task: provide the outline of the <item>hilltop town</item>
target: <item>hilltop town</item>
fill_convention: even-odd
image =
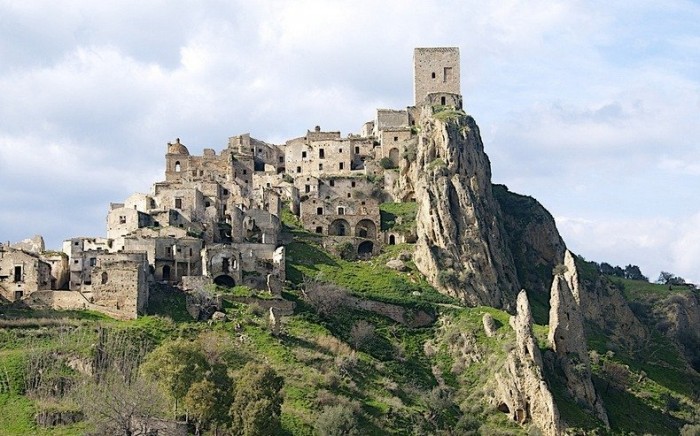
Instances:
[[[313,128],[283,144],[271,144],[244,134],[230,137],[222,151],[206,148],[195,156],[179,138],[165,144],[164,179],[153,184],[149,193],[135,193],[107,209],[106,236],[66,238],[60,251],[47,250],[41,237],[0,245],[0,406],[0,424],[19,416],[15,428],[114,429],[116,412],[126,435],[139,426],[147,434],[187,434],[193,426],[227,434],[340,434],[678,434],[695,434],[699,426],[700,296],[694,288],[657,285],[627,277],[609,276],[600,265],[569,252],[550,213],[538,201],[491,182],[491,168],[476,122],[462,107],[459,48],[415,48],[414,53],[414,103],[403,109],[381,109],[353,135]],[[250,400],[252,370],[267,372],[266,399]],[[172,384],[160,374],[178,370],[184,381]],[[103,389],[81,397],[86,386]],[[174,405],[176,423],[166,404]]]
[[[360,133],[343,136],[337,131],[323,131],[319,126],[283,144],[270,144],[243,134],[231,137],[221,152],[206,147],[201,155],[192,155],[179,138],[165,146],[165,180],[154,183],[149,193],[135,193],[122,202],[108,205],[105,236],[73,237],[65,240],[61,251],[47,251],[40,236],[17,243],[0,244],[0,297],[10,302],[20,301],[32,308],[91,309],[122,319],[134,318],[146,311],[151,284],[162,283],[189,290],[212,284],[230,287],[242,285],[279,294],[285,282],[285,247],[280,237],[282,209],[295,214],[307,230],[324,237],[323,246],[330,250],[350,250],[361,259],[377,254],[383,245],[417,241],[415,230],[381,231],[379,205],[384,202],[415,202],[414,192],[396,189],[400,160],[416,159],[417,133],[416,121],[423,106],[458,111],[462,109],[459,48],[416,48],[414,54],[414,105],[403,109],[377,109],[375,119],[364,124]]]

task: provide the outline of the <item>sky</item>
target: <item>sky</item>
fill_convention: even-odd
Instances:
[[[357,134],[364,122],[373,119],[376,108],[403,108],[413,103],[412,59],[413,47],[458,46],[461,53],[461,86],[466,111],[476,119],[492,166],[493,182],[507,185],[511,191],[535,197],[551,212],[568,247],[587,259],[619,265],[635,264],[654,281],[663,269],[700,284],[700,3],[693,1],[575,1],[506,0],[490,2],[465,0],[339,1],[235,1],[213,0],[94,1],[90,0],[40,2],[0,0],[0,240],[13,242],[42,233],[48,248],[59,248],[63,239],[78,236],[106,236],[106,216],[110,202],[122,202],[133,192],[149,192],[152,183],[163,180],[166,143],[179,137],[194,155],[206,148],[225,149],[229,137],[244,133],[268,142],[281,143],[319,125],[324,129]]]

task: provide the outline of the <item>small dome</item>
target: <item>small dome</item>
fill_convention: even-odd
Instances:
[[[168,143],[168,149],[167,153],[170,154],[189,155],[189,151],[188,150],[184,145],[180,143],[180,140],[181,139],[177,138],[175,143]]]

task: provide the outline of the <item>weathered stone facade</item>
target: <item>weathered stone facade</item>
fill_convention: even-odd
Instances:
[[[416,105],[401,109],[378,109],[375,119],[364,124],[360,133],[343,136],[337,131],[323,131],[318,126],[304,135],[279,145],[252,138],[248,133],[230,137],[222,151],[204,147],[201,155],[192,154],[179,138],[166,144],[164,180],[154,183],[149,193],[134,193],[122,203],[110,203],[106,221],[107,237],[81,237],[65,240],[62,252],[42,255],[43,241],[36,238],[22,242],[24,251],[8,251],[5,282],[14,284],[3,291],[3,297],[10,300],[26,297],[26,292],[65,289],[69,291],[52,296],[36,295],[35,303],[57,307],[101,307],[107,314],[131,317],[145,310],[149,283],[161,283],[188,288],[214,283],[222,286],[246,285],[279,293],[285,278],[285,251],[279,235],[283,208],[288,206],[308,231],[324,236],[323,245],[334,252],[351,244],[355,255],[366,257],[377,253],[383,243],[417,242],[415,231],[385,232],[381,230],[380,204],[388,199],[414,200],[413,193],[395,197],[393,186],[404,187],[403,176],[397,169],[415,153],[419,138],[417,120],[425,104],[462,106],[459,90],[459,51],[455,48],[419,48],[414,52]],[[16,262],[22,263],[21,281],[13,281]]]
[[[441,93],[457,95],[461,94],[460,87],[460,67],[459,48],[455,47],[439,47],[435,48],[416,48],[414,51],[414,89],[415,105],[419,106],[424,103],[429,94],[434,93]],[[444,105],[449,103],[445,102],[440,103]]]
[[[25,251],[0,244],[0,293],[4,299],[11,301],[19,300],[37,291],[50,289],[51,281],[51,265],[41,259],[38,254]]]

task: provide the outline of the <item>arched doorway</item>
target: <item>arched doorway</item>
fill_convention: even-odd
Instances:
[[[228,275],[223,274],[218,276],[214,279],[214,284],[224,287],[231,288],[235,286],[235,280],[231,277]]]
[[[389,237],[389,242],[388,240],[389,245],[394,245],[396,244],[396,240],[395,235],[391,234]]]
[[[162,269],[162,280],[165,281],[170,281],[171,268],[168,265],[164,265]]]
[[[329,227],[328,234],[332,236],[348,236],[350,233],[350,226],[347,220],[341,219],[335,219]]]
[[[389,158],[393,163],[394,165],[398,166],[399,162],[399,152],[398,148],[391,148],[389,152]]]
[[[364,219],[359,221],[356,227],[355,232],[355,236],[363,238],[371,239],[375,239],[376,235],[376,224],[372,220]]]
[[[373,242],[369,241],[365,241],[361,243],[360,243],[358,247],[358,257],[362,258],[366,258],[371,256],[373,251],[374,246]]]

